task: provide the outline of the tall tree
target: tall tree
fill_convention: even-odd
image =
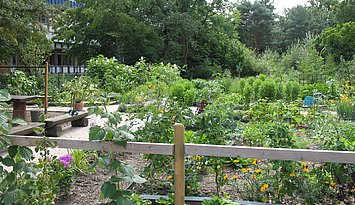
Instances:
[[[37,66],[43,63],[47,56],[46,56],[50,50],[50,42],[46,37],[47,31],[45,25],[41,21],[41,19],[48,19],[49,7],[41,0],[24,0],[10,1],[0,0],[0,7],[0,61],[7,62],[16,56],[20,64],[30,66],[28,65],[33,65]]]
[[[257,0],[253,3],[247,0],[243,0],[237,7],[241,14],[241,22],[240,26],[238,30],[240,37],[241,42],[246,44],[249,47],[254,49],[258,52],[262,52],[272,45],[272,30],[274,23],[274,12],[273,14],[274,9],[273,2],[269,0]]]
[[[77,2],[84,4],[84,7],[66,10],[65,14],[57,24],[56,34],[56,38],[67,42],[71,42],[70,48],[68,54],[77,56],[81,62],[85,61],[96,55],[102,54],[108,57],[117,57],[124,56],[126,63],[131,64],[138,60],[142,56],[151,59],[157,58],[156,55],[160,42],[154,27],[138,21],[133,17],[129,15],[129,11],[134,11],[132,1],[100,0],[82,0]]]

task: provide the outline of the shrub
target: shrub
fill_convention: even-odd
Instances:
[[[262,82],[262,80],[260,80],[259,78],[255,80],[253,84],[253,86],[254,98],[257,99],[259,98],[259,94],[260,86]]]
[[[261,83],[260,88],[259,94],[260,98],[264,98],[273,99],[275,95],[275,85],[273,81],[269,80],[266,80]]]
[[[252,93],[253,89],[252,91],[252,86],[250,84],[246,84],[244,88],[243,95],[245,104],[246,103],[250,103],[251,101]]]

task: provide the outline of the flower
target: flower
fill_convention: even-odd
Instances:
[[[246,168],[242,168],[242,172],[244,173],[248,172],[248,169]]]
[[[197,171],[198,170],[201,170],[201,166],[196,166]]]
[[[166,178],[171,179],[174,177],[171,175],[170,175]]]
[[[196,160],[201,161],[202,157],[198,155],[194,158],[196,158]]]
[[[69,167],[73,164],[70,163],[70,161],[75,162],[75,159],[69,154],[59,157],[60,164],[61,162],[64,166],[64,168]]]
[[[241,161],[238,159],[232,161],[235,163],[239,163]]]
[[[328,180],[327,182],[326,180],[325,184],[329,184]]]
[[[192,187],[188,185],[186,187],[187,189],[191,189]]]
[[[295,177],[295,174],[294,173],[290,173],[290,177]]]
[[[260,169],[256,169],[255,172],[256,173],[261,173],[261,170]]]
[[[307,163],[305,162],[303,162],[301,163],[303,167],[306,167],[307,165]]]
[[[331,182],[330,184],[334,189],[336,187],[336,183],[335,182]]]
[[[252,163],[253,165],[257,165],[257,159],[254,159]]]
[[[309,171],[309,169],[305,168],[304,167],[303,172],[308,173]]]
[[[256,179],[257,177],[254,173],[252,176],[252,179]]]
[[[227,174],[223,176],[223,179],[226,180],[228,179],[228,175]]]
[[[237,179],[239,177],[237,175],[233,175],[232,178],[233,179]]]
[[[355,193],[355,189],[353,189],[349,192],[354,193]]]
[[[261,192],[265,192],[268,187],[269,189],[269,185],[268,184],[264,184],[260,189]]]

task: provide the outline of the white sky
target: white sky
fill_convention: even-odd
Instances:
[[[289,8],[295,7],[297,5],[303,5],[309,0],[274,0],[275,12],[275,13],[282,14],[284,10],[284,9]]]
[[[276,13],[281,14],[279,15],[283,14],[284,9],[291,8],[297,5],[303,5],[309,0],[274,0],[275,12]],[[238,2],[238,0],[230,0],[230,2]],[[249,1],[253,1],[255,0],[251,0]]]

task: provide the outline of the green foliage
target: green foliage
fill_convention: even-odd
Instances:
[[[104,126],[95,125],[95,126],[90,127],[89,136],[89,140],[98,140],[111,141],[116,144],[125,147],[127,143],[128,140],[133,140],[134,136],[128,132],[127,128],[124,127],[120,125],[121,120],[121,116],[118,112],[112,113],[105,112],[104,110],[98,107],[88,109],[90,113],[95,114],[101,117],[102,118],[107,118],[108,120],[105,124]]]
[[[25,73],[24,72],[19,70],[16,70],[11,73],[11,82],[8,86],[12,94],[21,95],[35,95],[41,92],[40,90],[39,92],[39,83],[37,77],[36,77],[32,75],[27,77]]]
[[[337,104],[337,112],[340,117],[344,119],[355,119],[355,103],[351,103],[341,102]]]
[[[191,81],[185,80],[181,80],[174,83],[169,89],[169,97],[178,101],[179,102],[184,103],[187,105],[193,105],[195,102],[196,95],[197,91],[194,87],[194,85]]]
[[[231,200],[230,199],[216,196],[213,196],[211,200],[204,200],[202,201],[202,205],[239,205],[239,203],[234,202]]]
[[[106,155],[98,158],[96,163],[103,168],[107,168],[109,171],[115,173],[108,181],[104,182],[101,188],[101,196],[110,200],[110,202],[101,204],[111,204],[113,203],[125,205],[131,205],[135,204],[131,198],[132,192],[129,190],[125,190],[120,187],[120,183],[124,182],[129,183],[142,183],[146,180],[142,178],[135,174],[133,168],[132,168],[123,162],[119,160],[115,159],[110,159],[110,157]]]
[[[265,80],[260,84],[259,95],[261,99],[273,99],[275,96],[276,90],[274,82],[270,80]]]
[[[93,100],[96,98],[97,94],[98,91],[96,87],[97,87],[94,83],[90,82],[90,79],[85,76],[76,76],[70,81],[66,81],[68,82],[64,83],[64,88],[66,92],[69,92],[70,96],[75,99],[74,100],[75,102],[79,102]],[[72,101],[72,100],[73,99],[69,100]]]
[[[44,1],[40,0],[28,1],[30,0],[19,0],[17,1],[2,1],[0,4],[0,21],[2,22],[0,25],[0,31],[2,34],[0,38],[0,60],[7,61],[15,56],[21,65],[28,65],[36,66],[41,65],[46,58],[48,53],[50,50],[50,42],[46,37],[47,28],[42,24],[40,19],[49,17],[49,15],[56,12],[48,6]]]
[[[355,50],[353,46],[351,46],[355,44],[355,33],[355,22],[348,22],[341,24],[324,30],[320,36],[319,41],[320,46],[324,49],[327,54],[333,56],[336,62],[340,62],[341,58],[343,58],[347,61],[352,60],[355,52]]]
[[[266,0],[260,0],[252,3],[248,1],[242,1],[237,7],[241,14],[241,23],[238,29],[240,34],[241,42],[245,43],[247,46],[252,48],[261,53],[268,47],[271,45],[272,28],[274,23],[274,16],[273,12],[274,8],[273,2]]]

